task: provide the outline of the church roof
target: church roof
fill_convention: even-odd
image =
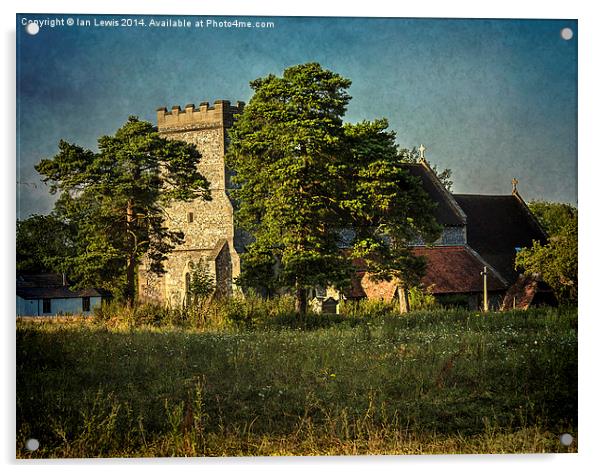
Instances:
[[[514,259],[518,248],[531,247],[533,239],[544,243],[547,239],[546,234],[519,195],[515,193],[510,195],[486,195],[454,194],[454,198],[459,204],[467,216],[467,244],[479,253],[482,258],[499,271],[502,276],[509,281],[514,281],[517,276],[514,266]]]
[[[485,263],[474,251],[465,246],[438,246],[436,247],[417,247],[412,250],[415,255],[425,257],[427,261],[426,273],[421,282],[425,287],[430,288],[433,294],[459,293],[466,293],[483,292],[483,277],[481,276]],[[488,267],[488,291],[502,291],[506,289],[506,283],[496,274],[495,269]]]
[[[433,247],[412,247],[412,253],[417,256],[422,256],[426,258],[427,265],[425,274],[421,281],[424,287],[429,289],[433,294],[455,294],[483,292],[483,278],[481,274],[486,263],[474,250],[465,246],[437,246]],[[389,302],[395,295],[396,285],[394,281],[372,282],[367,272],[363,269],[364,265],[361,259],[355,259],[354,264],[358,269],[356,277],[352,279],[352,286],[348,297],[357,298],[382,299]],[[488,265],[488,291],[505,291],[507,284],[492,267]]]
[[[436,175],[426,164],[418,163],[406,163],[406,168],[412,176],[420,178],[424,189],[432,200],[437,204],[435,211],[435,216],[438,223],[447,226],[460,226],[466,224],[466,217],[463,212],[447,189],[442,185]]]

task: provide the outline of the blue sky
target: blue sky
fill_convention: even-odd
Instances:
[[[248,21],[269,20],[276,25],[271,29],[179,28],[43,26],[37,36],[26,35],[17,16],[17,86],[18,218],[51,210],[53,201],[32,166],[41,159],[55,155],[60,138],[94,149],[99,136],[112,133],[132,114],[155,122],[155,108],[221,99],[249,101],[251,94],[249,81],[300,63],[316,61],[352,80],[351,100],[345,119],[350,122],[387,117],[400,145],[410,147],[425,143],[427,158],[439,167],[453,170],[454,193],[509,194],[513,177],[519,178],[519,190],[526,200],[541,199],[577,203],[577,23],[573,20],[486,20],[238,17]],[[29,18],[117,19],[123,16],[45,15],[24,15]],[[570,41],[562,39],[560,30],[569,26],[575,34]],[[131,16],[148,24],[152,16]],[[208,17],[189,17],[192,21]]]

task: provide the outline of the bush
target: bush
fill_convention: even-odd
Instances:
[[[115,302],[103,302],[100,307],[94,308],[94,317],[97,322],[110,327],[117,328],[131,328],[143,326],[159,326],[168,325],[173,315],[169,309],[161,305],[148,303],[136,305],[131,307],[121,303]]]
[[[240,296],[224,299],[209,299],[191,303],[185,307],[172,308],[152,303],[142,303],[132,307],[116,302],[105,302],[99,307],[94,310],[94,319],[96,323],[111,328],[133,328],[146,326],[159,327],[174,327],[194,329],[223,329],[227,328],[244,329],[250,329],[272,325],[281,325],[291,323],[298,318],[294,312],[294,299],[289,296],[281,296],[270,299],[264,299],[254,294]]]
[[[417,287],[412,287],[408,292],[410,307],[411,310],[432,310],[437,308],[438,306],[436,299],[432,292],[431,287],[424,289]]]
[[[462,294],[448,294],[439,296],[438,301],[441,306],[445,308],[465,308],[465,309],[469,308],[469,296]]]
[[[373,318],[388,315],[396,314],[398,310],[397,306],[391,302],[385,302],[381,300],[376,300],[363,299],[359,300],[349,300],[341,302],[340,310],[340,314],[347,317],[364,318]]]
[[[294,309],[294,299],[290,296],[285,295],[267,299],[265,299],[253,293],[250,293],[244,297],[240,296],[231,298],[225,302],[226,312],[226,319],[231,322],[237,327],[247,329],[270,325],[275,321],[289,320],[297,318]]]

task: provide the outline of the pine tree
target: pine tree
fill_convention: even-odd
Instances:
[[[393,133],[386,131],[387,121],[344,126],[343,117],[350,97],[346,91],[352,82],[313,63],[286,68],[281,78],[272,75],[250,82],[255,93],[231,131],[231,140],[227,158],[228,166],[235,171],[233,197],[235,201],[237,224],[253,235],[254,241],[242,256],[241,284],[272,290],[279,287],[293,288],[295,295],[297,312],[302,315],[307,309],[307,289],[318,286],[344,288],[351,282],[353,255],[364,257],[377,277],[388,278],[419,273],[425,262],[411,256],[407,243],[416,236],[430,241],[439,230],[432,216],[433,206],[417,181],[408,174],[397,154]],[[350,245],[354,251],[340,251],[344,245]],[[352,234],[352,241],[345,241]]]
[[[279,285],[294,288],[297,313],[304,313],[307,306],[306,290],[312,286],[343,285],[349,272],[337,246],[339,236],[337,230],[341,225],[339,211],[340,181],[337,177],[338,157],[342,149],[344,136],[342,118],[350,97],[345,90],[350,86],[350,81],[313,63],[286,68],[282,78],[272,75],[250,82],[255,93],[231,131],[231,142],[227,157],[229,166],[236,171],[235,182],[241,186],[232,193],[238,206],[237,217],[239,224],[256,238],[243,257],[243,264],[259,260],[264,265],[277,264],[279,268],[277,279]],[[243,269],[242,280],[254,270],[247,265]]]
[[[35,168],[50,185],[50,193],[61,193],[54,212],[77,229],[76,254],[64,261],[79,286],[92,286],[108,289],[132,305],[136,295],[136,268],[144,256],[149,259],[151,272],[164,273],[163,262],[167,255],[183,238],[182,232],[167,229],[165,222],[165,209],[173,200],[209,199],[208,182],[197,170],[200,154],[193,145],[178,141],[171,141],[161,137],[151,123],[132,117],[112,136],[104,136],[98,139],[99,152],[95,152],[61,140],[58,154],[51,158],[42,160]]]

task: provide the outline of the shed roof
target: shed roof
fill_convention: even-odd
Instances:
[[[70,290],[68,286],[63,286],[59,287],[33,287],[21,288],[17,287],[17,295],[25,299],[57,299],[70,298],[93,297],[101,297],[101,293],[95,289]]]
[[[74,290],[70,289],[66,282],[62,274],[56,274],[51,273],[47,274],[17,274],[17,295],[25,299],[45,299],[68,298],[95,297],[101,297],[102,295],[98,290],[89,288]]]

